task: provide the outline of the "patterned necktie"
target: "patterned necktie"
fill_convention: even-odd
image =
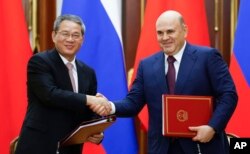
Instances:
[[[66,64],[66,65],[68,69],[71,82],[73,89],[74,92],[76,92],[76,89],[75,80],[73,76],[73,64],[69,62]]]
[[[174,62],[177,60],[172,56],[168,56],[167,60],[168,62],[168,68],[167,77],[166,75],[169,89],[169,94],[174,94],[175,84],[175,78],[176,74],[174,66]]]

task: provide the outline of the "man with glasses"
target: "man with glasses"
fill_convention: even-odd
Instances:
[[[103,115],[110,112],[110,104],[104,99],[100,97],[95,97],[97,90],[97,85],[96,76],[94,70],[76,58],[76,54],[79,50],[83,42],[84,38],[85,27],[82,21],[78,16],[72,15],[62,15],[55,20],[52,34],[52,38],[55,45],[54,49],[41,52],[35,55],[29,60],[27,73],[28,73],[27,81],[28,101],[28,106],[26,116],[22,128],[16,151],[16,154],[49,154],[59,152],[62,154],[80,154],[82,151],[82,145],[76,145],[65,147],[58,147],[58,142],[62,139],[78,125],[82,122],[95,118],[97,116],[91,109],[95,108],[95,110],[98,114]],[[100,143],[103,138],[103,133],[99,134],[96,134],[88,138],[88,141],[96,144]],[[96,108],[96,104],[100,104]]]

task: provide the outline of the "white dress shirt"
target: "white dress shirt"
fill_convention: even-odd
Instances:
[[[64,57],[60,54],[59,54],[62,60],[65,65],[69,62],[70,63],[73,65],[73,70],[72,68],[74,80],[75,81],[76,91],[78,94],[78,78],[76,65],[75,60],[75,56],[74,59],[70,62]]]

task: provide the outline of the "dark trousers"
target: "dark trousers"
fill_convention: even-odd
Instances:
[[[180,144],[178,139],[174,138],[172,138],[170,142],[169,147],[168,154],[184,154],[184,152]]]

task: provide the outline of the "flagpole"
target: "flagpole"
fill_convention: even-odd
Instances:
[[[230,22],[231,22],[230,25],[231,29],[230,27],[230,33],[231,37],[230,35],[231,41],[230,39],[231,44],[230,42],[231,45],[230,50],[232,54],[234,42],[235,32],[237,24],[238,15],[239,1],[240,0],[231,0],[231,7]]]
[[[143,125],[138,116],[136,119],[136,120],[139,124],[140,128],[139,126],[139,154],[142,154],[147,153],[147,130],[146,132],[143,128],[142,130]],[[145,10],[145,0],[141,0],[140,3],[141,1],[141,8],[140,6],[141,10],[140,16],[141,20],[141,29],[142,27],[144,22]],[[133,69],[131,74],[131,79],[132,77],[132,75],[134,72],[135,71],[133,67]]]

